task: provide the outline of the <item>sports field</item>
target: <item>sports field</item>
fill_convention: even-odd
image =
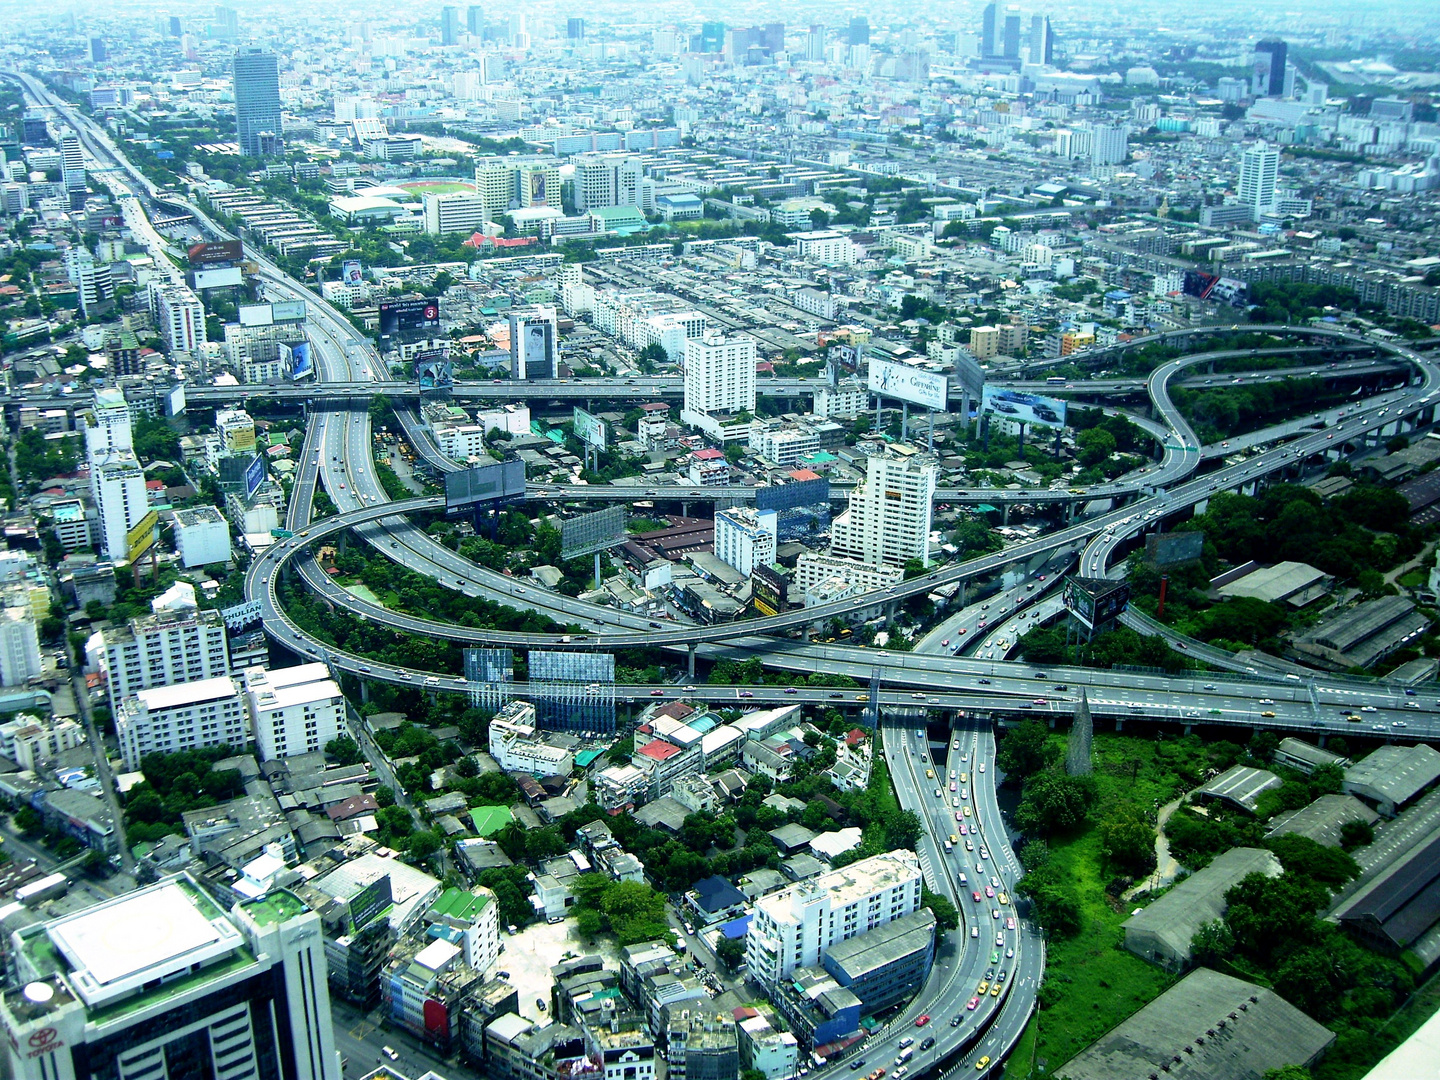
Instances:
[[[417,180],[404,182],[394,185],[404,190],[418,194],[443,194],[459,192],[471,192],[475,190],[473,185],[456,181],[433,181]]]

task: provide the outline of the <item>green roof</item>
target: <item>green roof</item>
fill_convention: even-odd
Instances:
[[[491,897],[486,894],[478,895],[459,888],[450,888],[443,892],[430,909],[437,914],[450,916],[463,920],[470,921],[489,904]]]
[[[513,817],[508,807],[491,805],[472,808],[470,814],[476,832],[482,837],[487,837],[502,830],[512,822]]]
[[[261,928],[285,922],[309,910],[306,904],[293,894],[285,890],[275,890],[260,899],[243,904],[242,908]]]
[[[587,750],[581,751],[575,755],[574,760],[576,765],[583,769],[588,767],[597,758],[605,751],[591,749]]]

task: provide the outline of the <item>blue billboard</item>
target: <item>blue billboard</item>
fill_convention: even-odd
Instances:
[[[315,374],[310,344],[307,340],[291,345],[281,344],[282,354],[286,361],[286,365],[292,380],[297,381]]]
[[[266,478],[265,458],[257,453],[246,469],[245,474],[245,483],[246,499],[252,498]]]

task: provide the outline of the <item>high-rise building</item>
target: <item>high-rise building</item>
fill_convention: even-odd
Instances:
[[[441,46],[452,46],[458,44],[461,33],[459,11],[458,7],[446,5],[441,9]]]
[[[124,626],[106,628],[94,634],[86,644],[87,661],[104,675],[115,711],[124,700],[144,689],[222,677],[231,674],[226,629],[218,611],[198,611],[193,587],[182,582],[151,602],[152,614],[134,617]]]
[[[485,25],[483,8],[479,5],[468,5],[466,11],[466,25],[468,34],[477,39],[483,38]]]
[[[320,917],[292,893],[281,889],[223,911],[190,875],[175,875],[59,918],[34,923],[11,935],[10,959],[18,982],[0,996],[0,1024],[5,1030],[6,1075],[19,1080],[85,1080],[92,1077],[209,1077],[220,1080],[341,1080],[342,1071],[335,1045]]]
[[[983,8],[982,19],[981,48],[980,54],[983,59],[997,56],[998,35],[997,31],[998,15],[998,4],[992,1]]]
[[[1018,61],[1020,57],[1021,25],[1021,14],[1019,8],[1014,6],[1008,6],[1005,12],[1003,27],[1003,57],[1008,60]]]
[[[805,60],[810,61],[823,61],[825,57],[826,29],[824,25],[815,24],[810,26],[807,34],[805,48]]]
[[[486,199],[478,193],[466,192],[450,192],[423,195],[425,230],[430,235],[442,235],[461,232],[472,233],[490,220]]]
[[[702,22],[699,53],[721,53],[724,49],[726,37],[726,23],[717,21]]]
[[[921,875],[918,857],[910,850],[896,850],[857,861],[841,869],[802,881],[757,901],[746,939],[746,959],[749,973],[767,988],[772,988],[798,968],[819,964],[827,948],[914,913],[921,904]]]
[[[586,24],[584,18],[569,17],[567,20],[567,38],[571,43],[578,44],[583,43],[585,39]]]
[[[622,152],[586,152],[573,157],[576,208],[582,211],[606,207],[641,205],[644,173],[643,161],[639,155]]]
[[[848,494],[848,508],[832,521],[830,554],[877,566],[902,566],[912,558],[928,564],[933,500],[938,467],[934,459],[920,454],[905,456],[874,455],[866,459],[866,480]]]
[[[144,475],[133,452],[133,438],[128,407],[119,389],[103,389],[96,392],[94,406],[79,417],[85,439],[92,498],[98,511],[101,554],[113,561],[127,559],[129,554],[129,533],[149,512]]]
[[[557,313],[554,307],[537,305],[510,309],[509,317],[511,369],[512,379],[526,381],[555,378],[556,374],[557,340]]]
[[[754,338],[741,335],[731,337],[712,331],[697,339],[688,339],[685,343],[684,398],[681,416],[685,423],[708,428],[709,418],[719,415],[732,415],[754,411],[756,399],[755,365],[756,345]],[[744,434],[748,438],[748,423]]]
[[[59,139],[59,144],[62,162],[62,175],[67,191],[83,191],[86,185],[86,177],[84,151],[78,135],[73,132],[67,132]]]
[[[870,44],[870,27],[867,16],[862,16],[851,17],[848,29],[847,44],[853,46]]]
[[[168,19],[168,32],[170,36],[179,39],[183,33],[182,21],[180,17],[171,15]]]
[[[764,25],[763,29],[762,46],[768,53],[773,54],[784,52],[785,48],[785,23],[772,22]]]
[[[195,352],[207,341],[204,309],[194,292],[184,285],[153,280],[150,285],[151,308],[160,334],[169,351]]]
[[[1044,15],[1033,15],[1031,22],[1029,49],[1029,63],[1034,64],[1049,65],[1053,64],[1053,34],[1049,17]]]
[[[327,666],[321,663],[310,663],[271,671],[261,666],[248,669],[243,676],[245,703],[260,759],[271,760],[319,752],[330,742],[346,732],[344,699]]]
[[[239,751],[251,741],[248,716],[235,680],[227,675],[215,678],[144,689],[122,701],[113,716],[124,768],[129,771],[140,770],[145,756],[155,753],[172,753],[228,744]]]
[[[1274,204],[1280,152],[1262,140],[1245,150],[1242,156],[1238,193],[1240,202],[1250,210],[1253,217],[1258,218],[1269,211]]]
[[[1287,44],[1277,38],[1257,42],[1253,55],[1252,95],[1256,97],[1279,97],[1286,95],[1287,75]]]
[[[42,667],[37,628],[34,613],[29,606],[11,606],[0,609],[0,685],[9,686],[22,685],[30,679],[41,675]]]
[[[223,40],[234,40],[239,37],[238,12],[233,8],[225,6],[216,6],[214,13],[215,21],[209,29],[209,36]]]
[[[247,48],[236,53],[233,62],[233,88],[235,101],[238,142],[243,156],[260,157],[277,152],[283,136],[277,55],[259,48]]]
[[[92,63],[104,63],[108,58],[108,50],[104,38],[97,36],[91,36],[89,39],[89,58]]]
[[[773,566],[775,561],[778,527],[778,513],[773,510],[760,510],[750,507],[732,507],[716,512],[714,519],[714,554],[747,578],[756,565]]]
[[[1124,162],[1127,152],[1128,128],[1124,125],[1098,125],[1092,125],[1091,132],[1090,156],[1092,165],[1115,165]]]

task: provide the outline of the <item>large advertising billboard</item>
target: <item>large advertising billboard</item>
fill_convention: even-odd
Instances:
[[[1056,428],[1064,427],[1066,422],[1066,404],[1064,400],[1028,393],[993,385],[986,385],[983,392],[982,411],[998,413],[1001,417],[1027,424]]]
[[[295,381],[314,376],[315,372],[311,344],[307,340],[293,344],[279,343],[280,358],[284,363],[290,378]]]
[[[249,327],[271,325],[274,321],[272,305],[268,303],[238,305],[238,320],[241,326]]]
[[[500,461],[445,474],[446,513],[456,513],[478,506],[495,506],[523,498],[525,493],[525,466],[523,460]]]
[[[192,272],[195,289],[200,290],[212,288],[238,286],[243,285],[243,272],[240,266],[206,269],[197,269]]]
[[[868,388],[872,393],[908,402],[936,411],[946,411],[948,396],[948,380],[945,375],[872,357],[868,369]]]
[[[158,513],[151,509],[127,532],[127,559],[132,563],[138,560],[153,547],[158,537]]]
[[[347,285],[359,285],[363,283],[363,270],[362,263],[358,260],[345,260],[342,264],[342,282]]]
[[[1127,582],[1114,582],[1104,579],[1084,579],[1069,577],[1065,582],[1063,594],[1063,606],[1079,621],[1091,630],[1116,618],[1127,608],[1130,592]]]
[[[392,337],[398,334],[439,329],[439,311],[438,300],[420,297],[381,300],[378,305],[379,329],[381,336]]]
[[[828,503],[830,498],[830,482],[824,477],[811,480],[803,480],[757,488],[755,494],[755,505],[758,510],[769,510],[782,511],[804,506],[814,506]]]
[[[1148,533],[1145,538],[1145,563],[1156,568],[1163,568],[1197,561],[1202,557],[1205,534],[1199,530],[1164,534]]]
[[[453,363],[444,353],[436,351],[427,351],[417,355],[414,364],[414,375],[420,390],[425,390],[452,387],[454,382]]]
[[[985,383],[985,373],[978,360],[967,352],[961,351],[956,361],[955,372],[958,384],[969,396],[974,403],[981,399]]]
[[[166,405],[166,415],[171,416],[178,416],[183,414],[186,408],[185,383],[177,384],[168,391]]]
[[[276,301],[271,304],[271,314],[273,322],[296,322],[305,321],[307,310],[306,301],[302,300]]]
[[[352,932],[358,932],[393,905],[393,894],[389,874],[383,874],[354,895],[349,902],[349,909]]]
[[[624,505],[616,505],[594,512],[561,521],[562,559],[576,558],[625,543],[626,537],[626,513]]]
[[[586,410],[579,407],[573,407],[573,428],[576,439],[598,449],[604,449],[607,444],[607,427],[606,423]]]
[[[188,248],[188,261],[192,268],[199,267],[220,266],[240,263],[244,260],[243,243],[238,240],[199,242]]]
[[[246,499],[252,498],[266,478],[265,458],[260,454],[256,454],[246,468],[244,476]]]
[[[752,603],[757,613],[767,616],[779,614],[787,609],[788,582],[786,578],[773,568],[758,563],[752,570],[751,578],[752,588]]]

